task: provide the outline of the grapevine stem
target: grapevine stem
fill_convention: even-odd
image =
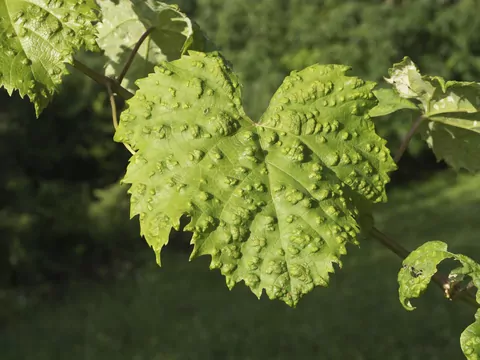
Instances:
[[[110,85],[112,91],[120,96],[126,100],[127,100],[133,97],[133,94],[126,89],[121,86],[120,83],[115,80],[101,74],[95,71],[84,64],[78,60],[74,59],[72,64],[74,68],[80,71],[98,83],[102,85],[106,86]]]
[[[111,85],[112,84],[108,83],[106,85],[108,93],[109,93],[109,98],[112,111],[112,118],[114,127],[116,130],[118,126],[117,109],[114,94],[112,90]],[[128,144],[124,143],[123,143],[129,152],[134,156],[135,152]]]
[[[117,79],[117,82],[120,84],[124,78],[134,59],[134,58],[138,51],[140,47],[146,39],[154,29],[154,27],[150,27],[144,32],[137,42],[135,46],[132,50],[127,61],[124,66],[121,73],[120,74]]]
[[[379,242],[401,258],[404,259],[411,253],[401,245],[387,235],[382,232],[374,227],[371,232],[372,237],[379,241]],[[476,301],[475,297],[468,291],[464,290],[459,292],[455,295],[454,299],[458,299],[476,308],[480,308],[480,305]],[[446,276],[437,272],[437,273],[432,276],[432,280],[446,293],[450,288],[450,284]]]
[[[420,115],[415,121],[412,125],[407,134],[403,140],[398,150],[395,155],[394,161],[398,164],[404,153],[408,147],[409,144],[412,138],[415,134],[422,121],[425,119],[423,115]]]

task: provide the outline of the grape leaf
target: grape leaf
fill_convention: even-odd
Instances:
[[[343,75],[349,68],[337,65],[315,65],[287,77],[274,95],[268,108],[258,124],[248,118],[242,106],[240,85],[237,78],[220,54],[189,51],[189,55],[170,63],[164,62],[148,77],[138,81],[139,89],[122,115],[114,140],[128,144],[137,151],[131,158],[124,181],[131,184],[131,216],[139,215],[142,233],[157,255],[160,265],[160,251],[167,242],[172,227],[178,229],[180,216],[187,215],[192,219],[186,229],[193,232],[194,249],[191,258],[201,255],[212,255],[211,268],[220,268],[229,288],[243,280],[259,298],[265,288],[269,298],[278,298],[292,306],[316,285],[326,286],[334,263],[341,265],[339,256],[346,253],[345,244],[355,243],[362,226],[369,226],[370,203],[386,200],[384,185],[389,181],[387,173],[396,168],[383,139],[376,135],[367,111],[377,104],[371,90],[375,84]]]
[[[469,360],[478,360],[480,357],[480,308],[475,315],[475,322],[468,326],[462,333],[460,337],[460,341],[461,347],[463,352]]]
[[[424,110],[429,108],[428,102],[434,94],[435,89],[430,82],[424,80],[421,75],[416,66],[408,57],[404,57],[404,59],[399,63],[394,64],[392,68],[389,71],[390,78],[384,78],[388,83],[392,84],[400,97],[407,99],[414,99],[419,101],[423,106]]]
[[[452,167],[457,170],[464,168],[472,172],[480,171],[480,159],[477,155],[480,145],[479,131],[480,127],[478,122],[480,118],[480,84],[473,82],[445,81],[442,77],[422,76],[413,62],[407,56],[402,62],[395,64],[389,72],[390,76],[386,81],[392,84],[396,92],[400,98],[413,100],[418,102],[423,116],[427,121],[419,128],[422,136],[435,154],[438,160],[443,160]]]
[[[124,87],[132,91],[137,89],[134,82],[152,72],[155,65],[162,61],[178,59],[187,47],[193,47],[197,43],[203,42],[204,38],[200,30],[186,15],[179,11],[178,7],[154,0],[120,0],[116,3],[109,0],[98,1],[103,13],[103,21],[97,25],[99,34],[98,41],[99,46],[103,49],[108,59],[105,71],[107,76],[118,76],[121,72],[134,47],[143,34],[150,28],[154,29],[140,47],[126,76],[122,83]]]
[[[95,39],[96,32],[92,22],[97,20],[97,6],[93,0],[84,0],[80,1],[72,0],[0,0],[0,57],[0,83],[11,95],[14,90],[18,90],[21,97],[28,96],[34,105],[37,117],[47,105],[61,82],[62,75],[67,74],[65,63],[71,63],[73,53],[82,47],[93,51],[98,49]]]
[[[399,291],[399,298],[401,303],[405,309],[410,311],[416,309],[410,304],[410,299],[417,298],[425,291],[429,284],[432,276],[436,273],[438,264],[445,259],[450,258],[450,254],[446,251],[448,246],[444,243],[439,241],[432,241],[424,244],[411,253],[403,262],[403,266],[398,275]]]
[[[378,105],[373,108],[369,113],[370,117],[375,117],[384,116],[400,110],[406,109],[415,110],[420,110],[414,103],[407,99],[401,97],[392,89],[383,88],[372,91],[378,100]]]
[[[408,299],[419,297],[426,289],[432,277],[437,271],[436,267],[445,259],[452,259],[456,260],[460,263],[459,267],[452,270],[447,278],[454,283],[464,279],[469,276],[473,284],[477,289],[476,296],[476,300],[480,305],[480,292],[477,291],[480,286],[480,265],[470,258],[460,254],[455,254],[447,251],[447,244],[439,241],[431,241],[422,245],[411,253],[403,262],[403,266],[398,275],[399,289],[399,299],[403,306],[408,310],[415,310]],[[480,356],[480,310],[478,310],[475,316],[475,322],[466,328],[461,335],[460,340],[462,350],[468,359],[473,360],[478,360]],[[450,286],[449,291],[454,289]]]
[[[428,146],[432,149],[437,159],[442,159],[454,169],[457,171],[463,168],[473,172],[480,171],[480,135],[476,132],[470,131],[463,128],[451,126],[437,122],[424,122],[419,129],[423,139],[427,142]]]
[[[480,112],[476,112],[474,113],[443,113],[445,114],[431,116],[430,118],[433,118],[436,123],[440,123],[462,129],[468,130],[476,133],[480,133]]]

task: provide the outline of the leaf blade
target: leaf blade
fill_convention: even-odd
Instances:
[[[382,88],[372,91],[378,100],[378,105],[373,108],[368,114],[372,117],[378,117],[387,115],[397,111],[406,109],[411,110],[419,110],[417,106],[412,102],[404,98],[399,96],[393,89]]]
[[[148,75],[159,62],[167,60],[171,61],[179,58],[186,49],[196,45],[201,46],[203,41],[201,29],[175,6],[155,0],[141,1],[120,0],[117,4],[109,0],[98,1],[105,18],[97,26],[99,34],[98,42],[101,48],[105,50],[108,61],[104,72],[108,76],[115,76],[119,74],[139,39],[150,28],[154,28],[148,37],[140,47],[125,78],[121,85],[131,91],[136,91],[135,81]]]
[[[242,280],[259,297],[264,289],[269,297],[279,299],[292,306],[315,286],[326,286],[334,263],[340,264],[340,256],[346,253],[345,244],[355,243],[362,226],[369,226],[360,219],[370,216],[370,201],[340,180],[337,174],[316,154],[312,153],[294,137],[279,130],[270,128],[266,122],[255,123],[244,114],[238,80],[221,56],[190,51],[189,55],[169,63],[163,63],[154,73],[139,81],[139,90],[129,102],[129,108],[122,115],[114,140],[125,142],[137,150],[130,163],[124,182],[131,183],[132,215],[140,215],[142,234],[156,251],[158,262],[161,248],[166,245],[171,227],[178,228],[180,216],[187,215],[191,220],[186,230],[192,230],[194,249],[191,256],[211,255],[211,268],[220,268],[230,288]],[[367,132],[373,132],[372,124],[362,117],[375,101],[371,94],[372,101],[363,104],[360,126]],[[312,69],[330,72],[330,67],[316,66]],[[323,127],[326,133],[337,133],[337,129]],[[361,95],[370,96],[368,85]],[[379,201],[383,199],[381,194],[372,200]]]
[[[457,291],[469,291],[466,289],[458,289],[456,284],[462,281],[467,277],[471,278],[471,283],[477,288],[476,293],[476,302],[480,305],[480,293],[478,290],[480,287],[480,264],[465,255],[452,253],[447,250],[447,244],[439,241],[431,241],[422,245],[411,253],[404,261],[402,268],[399,272],[398,276],[399,288],[399,299],[405,309],[410,310],[416,309],[410,304],[409,299],[419,297],[425,290],[430,282],[431,278],[437,271],[436,267],[445,259],[453,259],[459,262],[460,266],[450,271],[448,278],[448,283],[444,285],[445,294],[449,298],[453,297]],[[480,358],[480,310],[477,310],[475,317],[475,322],[467,327],[462,333],[460,337],[460,343],[462,350],[467,358],[472,360]]]
[[[350,68],[339,65],[314,65],[299,72],[294,72],[287,77],[273,97],[271,103],[260,121],[260,125],[291,134],[307,144],[325,165],[329,166],[340,180],[370,201],[375,202],[386,201],[384,186],[389,180],[387,173],[397,169],[386,146],[386,142],[375,133],[374,126],[366,109],[373,108],[377,103],[371,91],[376,84],[369,82],[365,82],[359,78],[347,77],[344,73]],[[304,81],[301,76],[309,79]]]
[[[96,33],[92,22],[97,20],[97,7],[94,1],[90,0],[80,3],[74,0],[56,1],[11,1],[1,0],[0,5],[0,13],[9,15],[0,19],[0,32],[7,35],[0,38],[0,85],[6,88],[7,92],[11,95],[14,90],[18,90],[21,97],[28,96],[34,105],[37,118],[57,91],[63,75],[68,74],[65,64],[72,62],[72,56],[75,51],[83,48],[94,51],[98,49],[95,40]]]
[[[458,127],[451,126],[438,122],[429,121],[421,125],[419,129],[422,137],[433,151],[438,161],[443,160],[450,166],[457,171],[465,169],[471,172],[476,172],[480,171],[480,159],[478,155],[480,150],[480,136],[477,132],[471,131]]]
[[[410,299],[417,298],[425,291],[429,284],[432,276],[436,273],[438,264],[444,260],[453,256],[453,254],[448,253],[446,244],[439,241],[431,241],[422,245],[411,253],[403,262],[403,266],[398,275],[399,291],[399,298],[402,305],[405,309],[410,311],[416,309],[410,304]]]

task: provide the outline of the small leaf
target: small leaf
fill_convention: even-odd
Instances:
[[[424,109],[428,109],[428,102],[433,95],[435,88],[430,83],[423,80],[421,75],[415,64],[406,56],[400,63],[396,63],[389,71],[390,78],[384,78],[388,83],[392,84],[400,96],[407,99],[415,99],[420,101],[424,105]]]
[[[480,357],[480,308],[475,315],[475,322],[467,327],[462,333],[460,339],[461,348],[468,360],[478,360]]]
[[[480,127],[478,121],[480,117],[480,84],[473,82],[445,81],[442,77],[422,76],[412,61],[407,57],[402,62],[395,64],[389,72],[391,77],[385,80],[393,85],[395,90],[401,97],[411,99],[419,102],[419,106],[425,119],[427,119],[420,128],[421,134],[435,154],[438,160],[443,160],[458,171],[463,168],[475,173],[480,170],[480,160],[477,155],[480,145]]]
[[[412,310],[416,309],[410,303],[410,298],[417,298],[425,291],[429,284],[432,276],[437,272],[436,268],[439,263],[444,260],[452,256],[447,251],[447,245],[439,241],[432,241],[424,244],[411,253],[403,262],[403,266],[398,275],[399,291],[399,300],[406,310]]]
[[[372,117],[378,117],[387,115],[397,111],[405,109],[416,110],[418,111],[419,109],[414,103],[404,98],[399,96],[399,94],[392,89],[381,88],[373,91],[374,94],[378,100],[378,105],[371,110],[369,114]]]
[[[74,0],[0,0],[0,42],[0,86],[5,87],[10,96],[14,90],[18,90],[21,97],[28,96],[34,105],[37,117],[47,105],[58,88],[63,75],[67,74],[65,63],[71,63],[73,53],[83,47],[92,51],[98,49],[95,39],[96,32],[92,22],[97,20],[97,6],[93,0],[78,1]]]
[[[480,287],[480,265],[470,258],[464,255],[451,253],[447,251],[447,245],[439,241],[432,241],[424,244],[411,253],[403,262],[403,266],[398,275],[400,303],[408,310],[416,309],[410,303],[409,299],[419,297],[425,290],[430,282],[431,277],[435,274],[437,265],[446,259],[453,259],[459,262],[460,266],[452,270],[447,278],[450,280],[455,279],[455,281],[449,283],[446,289],[448,297],[457,290],[455,283],[459,280],[463,280],[467,277],[470,277],[473,284],[477,289],[476,294],[476,301],[480,305],[480,293],[478,290]],[[477,310],[474,323],[467,327],[461,335],[460,339],[461,347],[467,359],[476,360],[480,358],[480,310]]]
[[[243,110],[238,79],[221,56],[190,51],[188,55],[170,63],[164,62],[148,77],[138,81],[139,89],[122,115],[114,140],[127,143],[137,151],[130,161],[124,181],[131,184],[131,216],[140,215],[141,233],[155,250],[159,264],[161,248],[166,245],[172,227],[178,229],[180,216],[187,215],[191,220],[186,229],[192,231],[194,248],[191,258],[209,254],[212,258],[210,268],[218,268],[226,277],[228,288],[243,280],[259,298],[265,288],[268,297],[280,299],[292,306],[315,286],[326,286],[334,263],[341,264],[339,257],[346,253],[346,243],[355,243],[362,226],[369,226],[370,203],[385,200],[385,185],[389,180],[387,173],[395,168],[384,141],[375,134],[368,112],[377,103],[371,91],[374,84],[344,75],[347,67],[315,65],[287,77],[274,96],[260,123],[252,123]]]
[[[186,49],[194,46],[201,47],[205,39],[198,26],[193,24],[191,20],[175,6],[154,0],[120,0],[116,2],[109,0],[99,0],[98,2],[102,10],[103,16],[103,21],[97,25],[99,34],[98,45],[104,50],[108,60],[105,72],[107,76],[118,76],[121,72],[134,47],[143,34],[150,28],[154,29],[140,47],[122,84],[127,89],[133,91],[137,89],[134,83],[137,79],[147,76],[159,62],[166,60],[171,61],[179,58]]]

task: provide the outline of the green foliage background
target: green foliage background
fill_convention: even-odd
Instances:
[[[34,301],[59,299],[72,281],[110,279],[142,261],[142,254],[149,251],[143,240],[138,239],[137,221],[128,221],[128,200],[125,188],[113,184],[122,178],[129,154],[125,149],[112,141],[113,132],[106,95],[103,89],[72,70],[73,74],[67,77],[62,90],[48,109],[36,121],[32,105],[16,96],[10,98],[4,90],[0,90],[0,159],[2,166],[0,173],[0,305],[0,326],[8,324],[15,319],[16,314]],[[478,16],[479,0],[347,0],[343,1],[275,0],[251,0],[235,1],[213,0],[184,0],[176,2],[186,13],[197,21],[205,32],[233,64],[242,82],[246,112],[256,119],[265,109],[271,96],[288,72],[317,62],[349,64],[353,67],[352,74],[380,82],[390,66],[408,54],[424,74],[435,74],[446,78],[467,81],[480,81],[480,21]],[[425,145],[419,139],[412,144],[410,155],[403,159],[398,173],[394,175],[393,186],[411,186],[404,179],[423,178],[441,168]],[[410,124],[400,113],[375,120],[380,134],[387,138],[389,147],[394,149]],[[82,60],[93,66],[102,66],[89,55],[82,55]],[[183,248],[188,240],[177,236],[172,244]],[[28,294],[26,303],[18,300],[18,293]]]

